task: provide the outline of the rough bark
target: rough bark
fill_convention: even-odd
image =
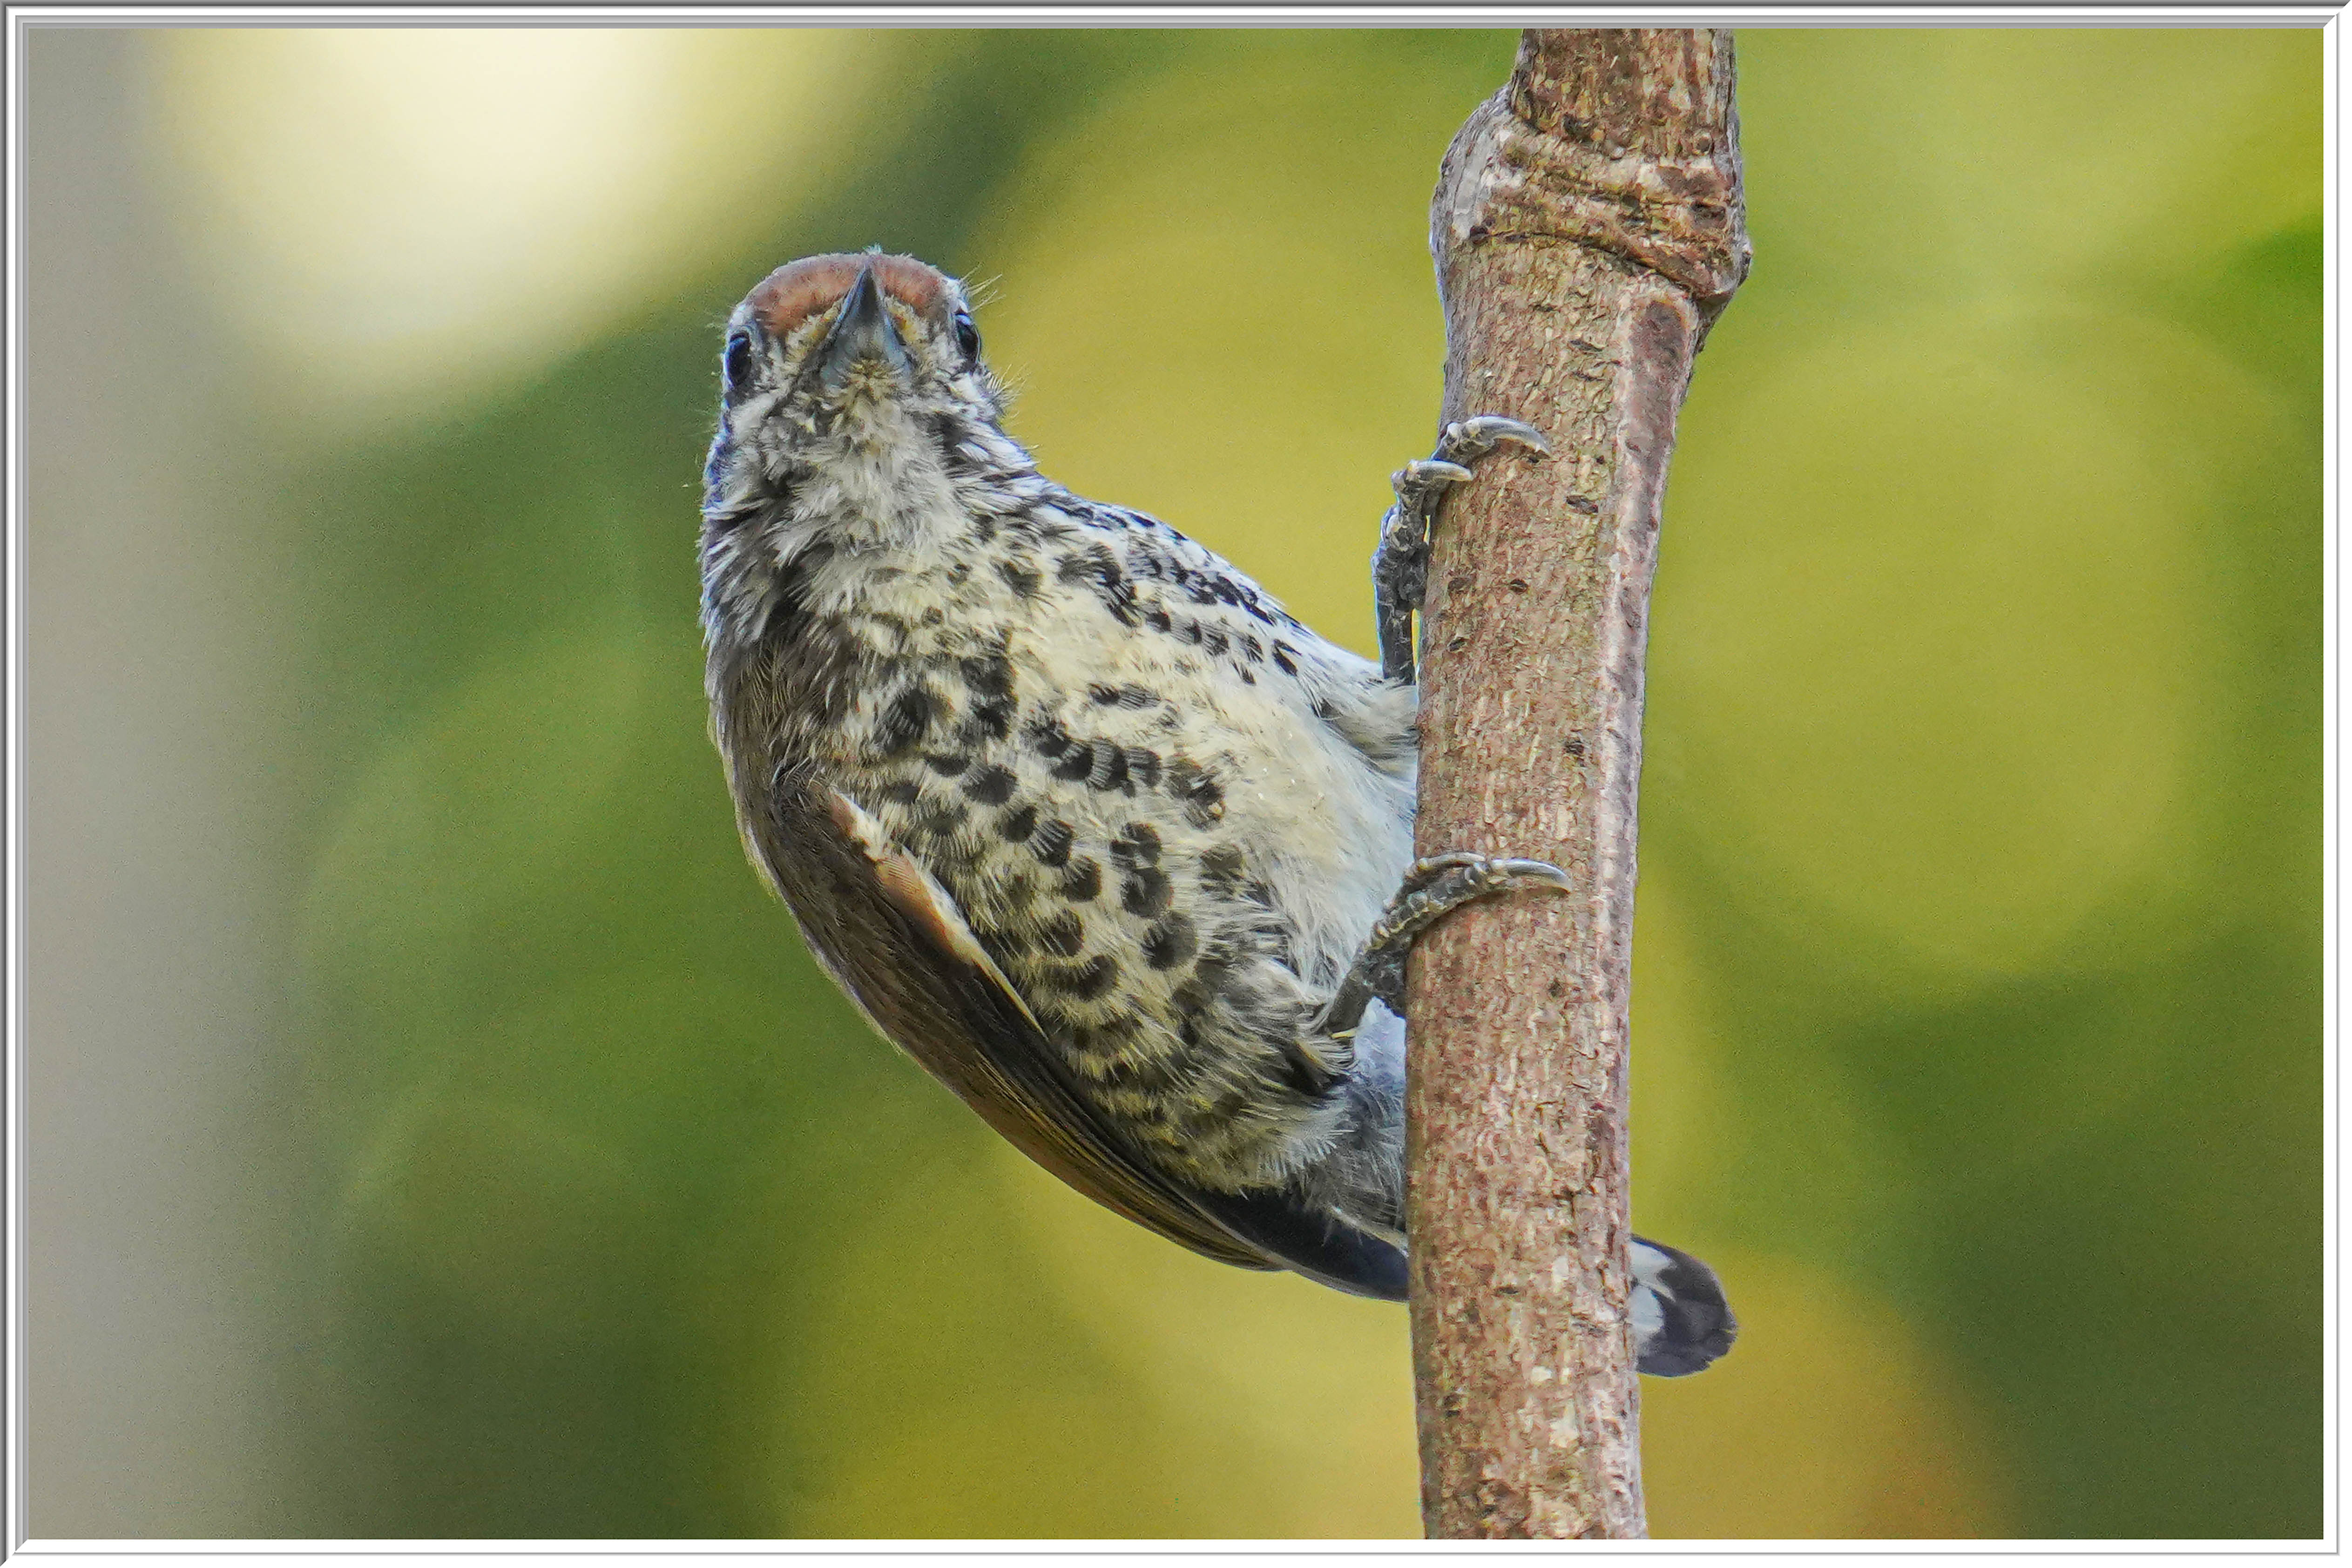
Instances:
[[[1409,1140],[1412,1318],[1425,1529],[1432,1537],[1636,1537],[1644,1534],[1630,1318],[1626,1066],[1646,611],[1675,417],[1703,333],[1748,270],[1729,36],[1725,30],[1529,30],[1507,86],[1472,114],[1446,155],[1433,206],[1433,243],[1448,327],[1444,419],[1500,413],[1542,430],[1553,456],[1497,456],[1448,500],[1437,531],[1423,618],[1421,854],[1467,848],[1549,859],[1571,873],[1577,891],[1494,899],[1456,914],[1420,942],[1412,964]]]

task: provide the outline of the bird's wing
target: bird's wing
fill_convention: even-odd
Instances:
[[[1349,1223],[1328,1210],[1312,1207],[1281,1188],[1244,1193],[1202,1194],[1202,1204],[1229,1232],[1255,1245],[1292,1271],[1333,1289],[1378,1300],[1402,1301],[1409,1298],[1406,1253],[1391,1242]]]
[[[1259,1269],[1281,1266],[1208,1216],[1201,1194],[1189,1194],[1144,1163],[1073,1089],[1034,1016],[978,942],[950,895],[852,799],[822,786],[782,796],[746,832],[754,858],[791,907],[812,950],[879,1029],[1028,1157],[1103,1206],[1213,1259]]]

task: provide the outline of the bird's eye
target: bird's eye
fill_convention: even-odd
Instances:
[[[749,334],[740,331],[730,335],[726,346],[724,360],[724,371],[727,395],[730,397],[740,397],[748,389],[753,369],[753,348]]]
[[[968,362],[976,362],[980,350],[980,337],[968,311],[959,309],[954,318],[954,329],[959,347]]]

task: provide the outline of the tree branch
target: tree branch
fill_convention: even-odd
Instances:
[[[1412,962],[1409,1140],[1412,1315],[1425,1527],[1432,1537],[1639,1537],[1644,1532],[1629,1300],[1626,1067],[1636,809],[1648,598],[1675,420],[1701,339],[1748,269],[1729,33],[1719,30],[1529,30],[1509,83],[1471,115],[1446,155],[1433,205],[1433,244],[1448,329],[1444,420],[1492,413],[1523,418],[1547,435],[1554,456],[1496,458],[1445,504],[1423,614],[1420,853],[1468,849],[1554,860],[1577,882],[1573,895],[1521,894],[1467,908],[1421,942]]]

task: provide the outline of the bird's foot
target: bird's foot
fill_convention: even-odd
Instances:
[[[1397,893],[1389,900],[1318,1024],[1318,1031],[1339,1038],[1351,1035],[1370,1001],[1379,1000],[1391,1011],[1402,1015],[1406,958],[1415,940],[1445,915],[1471,901],[1526,887],[1549,887],[1568,891],[1573,885],[1567,874],[1556,866],[1538,860],[1489,857],[1474,852],[1454,852],[1417,860],[1407,871]]]
[[[1446,425],[1431,458],[1410,462],[1391,478],[1397,500],[1383,518],[1373,565],[1377,616],[1384,675],[1392,679],[1412,680],[1417,660],[1412,637],[1412,618],[1424,601],[1431,530],[1444,495],[1452,487],[1473,478],[1470,464],[1507,441],[1546,454],[1550,450],[1539,432],[1523,422],[1497,416],[1483,416]]]

